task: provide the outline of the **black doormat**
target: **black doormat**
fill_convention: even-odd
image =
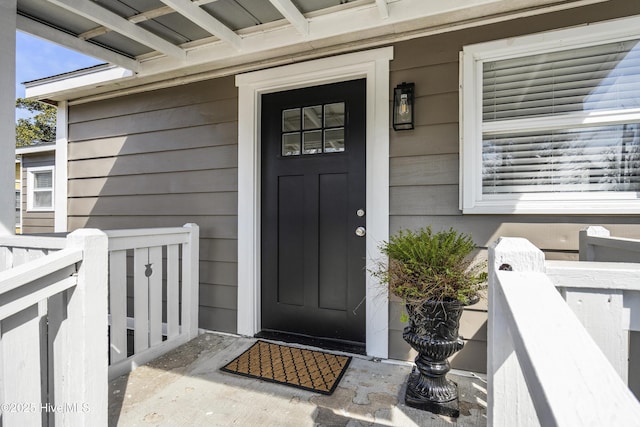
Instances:
[[[350,356],[336,355],[320,351],[310,350],[270,343],[259,340],[248,349],[225,366],[220,370],[231,373],[295,387],[327,395],[332,394],[346,371],[351,360]]]

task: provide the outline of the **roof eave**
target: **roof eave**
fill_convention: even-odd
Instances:
[[[183,45],[187,59],[181,60],[161,54],[139,59],[140,65],[137,73],[115,66],[85,70],[31,82],[26,85],[26,97],[38,99],[48,98],[56,101],[111,97],[126,92],[156,89],[165,82],[200,80],[227,75],[389,44],[398,41],[545,13],[603,2],[608,0],[532,0],[515,2],[511,0],[467,0],[455,2],[416,0],[401,0],[388,3],[388,16],[383,16],[375,3],[341,10],[334,13],[314,16],[309,19],[309,34],[302,34],[291,24],[261,26],[238,32],[243,41],[243,50],[238,50],[221,40],[215,38],[204,44]]]

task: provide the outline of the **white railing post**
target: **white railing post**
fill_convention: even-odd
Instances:
[[[72,426],[81,425],[106,426],[108,418],[108,357],[107,266],[108,240],[106,234],[96,229],[81,229],[70,234],[67,238],[68,247],[77,247],[83,249],[83,260],[79,266],[77,274],[77,287],[70,293],[67,308],[67,319],[60,324],[60,329],[53,345],[56,349],[54,364],[55,388],[54,393],[56,405],[68,405],[73,409],[56,413],[56,425]]]
[[[182,260],[183,258],[182,305],[182,326],[187,331],[190,340],[198,335],[198,316],[199,294],[199,228],[197,224],[189,223],[183,226],[190,230],[188,241],[183,247]]]
[[[522,425],[533,426],[538,425],[536,412],[515,352],[513,339],[510,335],[508,317],[504,305],[504,296],[497,285],[496,270],[506,270],[524,272],[544,272],[544,254],[526,239],[518,238],[499,238],[489,249],[489,276],[488,343],[487,374],[489,379],[487,392],[488,396],[488,426],[509,426]]]
[[[595,261],[596,259],[595,251],[594,246],[589,241],[589,237],[610,237],[610,232],[606,228],[599,226],[590,226],[586,228],[579,231],[579,261]]]
[[[0,4],[0,55],[1,59],[0,64],[0,165],[0,236],[15,234],[15,206],[14,183],[15,177],[14,173],[15,159],[15,98],[16,54],[16,16],[17,4],[16,0],[3,0]]]

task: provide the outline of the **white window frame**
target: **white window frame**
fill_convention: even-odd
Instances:
[[[40,167],[35,167],[27,168],[27,211],[54,211],[55,201],[55,166],[42,166]],[[52,175],[52,185],[51,189],[52,199],[51,206],[45,207],[38,207],[34,206],[35,189],[34,184],[34,175],[41,172],[45,172],[50,171]]]
[[[560,30],[466,46],[461,54],[460,132],[460,209],[466,214],[640,214],[640,193],[633,192],[545,193],[486,195],[482,193],[482,132],[501,130],[498,123],[482,123],[482,68],[484,62],[495,61],[640,38],[640,17],[632,17]],[[640,109],[622,111],[617,115],[608,114],[607,122],[601,122],[596,113],[586,113],[582,116],[568,118],[557,116],[527,119],[522,119],[515,129],[519,131],[542,129],[551,125],[585,125],[591,123],[616,124],[640,120]]]

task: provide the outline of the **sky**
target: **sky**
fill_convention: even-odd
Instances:
[[[23,82],[51,76],[99,64],[105,62],[98,59],[93,58],[19,31],[16,34],[16,97],[24,97],[25,93]]]

